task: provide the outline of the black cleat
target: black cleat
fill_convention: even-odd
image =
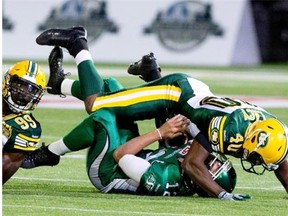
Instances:
[[[48,146],[44,146],[44,145],[38,149],[25,155],[25,158],[21,166],[22,168],[29,169],[41,166],[54,166],[58,164],[60,160],[60,156],[57,155],[53,153],[48,150]]]
[[[53,48],[49,56],[48,60],[49,64],[50,74],[49,79],[47,85],[47,92],[51,94],[60,95],[62,95],[61,90],[61,85],[66,76],[66,74],[64,74],[64,70],[62,69],[63,57],[63,52],[61,48],[57,46]]]
[[[143,56],[141,60],[139,60],[139,61],[129,65],[127,72],[130,74],[135,75],[139,75],[141,79],[142,79],[147,82],[155,80],[161,77],[161,69],[156,61],[156,59],[153,53],[152,52],[148,54]]]
[[[85,28],[80,26],[79,27],[75,27],[64,29],[59,29],[55,28],[53,29],[49,29],[40,34],[36,39],[37,44],[41,45],[60,46],[66,48],[70,54],[73,47],[75,41],[82,38],[83,40],[84,38],[87,42],[87,32]]]

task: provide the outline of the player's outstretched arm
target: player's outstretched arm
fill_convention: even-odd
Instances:
[[[250,196],[245,194],[231,194],[226,191],[219,185],[214,181],[205,164],[205,161],[209,154],[209,153],[199,142],[194,139],[189,151],[184,160],[182,164],[182,167],[184,170],[192,180],[194,182],[209,194],[210,196],[224,200],[239,200],[237,201],[245,200],[250,198]]]
[[[278,169],[274,171],[276,176],[281,183],[285,189],[288,194],[288,160],[287,158],[284,162],[279,165]]]
[[[187,118],[181,115],[176,115],[163,124],[160,128],[154,130],[130,140],[116,149],[114,152],[114,159],[118,162],[124,155],[129,154],[135,155],[136,154],[143,149],[149,145],[152,144],[157,141],[163,139],[171,139],[184,134],[189,121]]]

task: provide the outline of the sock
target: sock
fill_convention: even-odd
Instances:
[[[70,55],[71,55],[75,58],[78,53],[83,50],[88,50],[86,51],[90,50],[88,48],[87,40],[83,38],[79,38],[81,39],[77,39],[74,43],[70,50],[69,51]]]
[[[65,155],[64,154],[72,151],[64,144],[63,139],[56,141],[52,143],[48,146],[48,150],[55,154],[59,156],[61,155]]]
[[[72,79],[65,78],[61,84],[61,93],[65,95],[72,95],[72,87],[75,81],[76,80],[70,80]]]

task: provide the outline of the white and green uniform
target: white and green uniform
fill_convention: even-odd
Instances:
[[[164,195],[171,196],[169,195],[178,196],[183,196],[192,195],[196,192],[185,184],[183,177],[181,173],[182,171],[179,159],[184,157],[188,152],[190,147],[190,143],[186,143],[177,147],[172,148],[166,148],[162,147],[149,153],[144,151],[138,155],[151,163],[151,167],[142,175],[139,187],[138,186],[137,192],[138,194],[147,195]]]
[[[3,151],[7,152],[24,151],[34,151],[38,147],[37,144],[39,143],[42,131],[40,124],[33,116],[29,111],[24,113],[16,114],[11,114],[3,117],[2,122],[2,139]]]
[[[95,112],[90,115],[81,123],[63,138],[64,142],[76,148],[71,150],[83,149],[89,147],[86,164],[88,177],[93,185],[102,192],[107,193],[134,193],[152,195],[186,195],[191,194],[189,190],[182,181],[180,169],[177,159],[184,156],[188,151],[188,144],[176,149],[162,149],[151,152],[146,150],[142,151],[139,156],[149,161],[151,165],[141,178],[140,184],[126,176],[113,157],[113,153],[115,149],[129,140],[139,135],[138,129],[135,123],[127,121],[119,121],[110,109],[102,109],[97,112]]]

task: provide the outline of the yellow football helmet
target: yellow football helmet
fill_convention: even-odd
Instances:
[[[33,110],[37,105],[41,99],[45,91],[46,87],[46,79],[45,74],[42,68],[37,64],[29,60],[25,60],[17,63],[10,68],[6,73],[3,80],[2,85],[2,96],[4,100],[12,111],[16,113],[19,113],[24,111]]]
[[[241,160],[242,166],[246,171],[261,175],[266,170],[271,171],[277,169],[279,165],[286,159],[288,152],[288,131],[287,127],[284,123],[279,120],[271,118],[261,121],[257,121],[250,125],[246,132],[245,139],[243,146],[244,154],[243,152],[243,157]],[[261,173],[255,166],[259,165],[262,165]],[[245,162],[249,162],[251,167],[245,166]]]

